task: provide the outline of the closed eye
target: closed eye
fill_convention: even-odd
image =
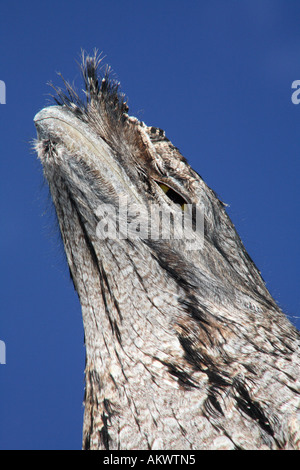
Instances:
[[[164,183],[156,182],[168,197],[169,197],[172,202],[181,206],[182,210],[184,210],[184,205],[187,204],[187,203],[183,197],[171,188],[165,184]]]

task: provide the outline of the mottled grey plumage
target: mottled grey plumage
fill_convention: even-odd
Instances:
[[[86,103],[81,102],[74,90],[67,84],[65,93],[58,89],[57,105],[42,110],[35,118],[38,135],[36,147],[54,202],[71,275],[81,303],[85,333],[86,353],[86,381],[83,449],[284,449],[299,448],[299,340],[297,332],[270,295],[256,267],[248,255],[222,203],[159,129],[148,126],[127,114],[128,109],[114,82],[110,80],[107,73],[100,79],[99,62],[96,56],[83,58],[83,73],[86,89]],[[156,240],[132,237],[121,239],[100,239],[95,230],[100,219],[98,208],[100,203],[109,203],[118,210],[119,195],[127,196],[129,204],[140,203],[147,211],[154,202],[166,209],[174,207],[174,201],[161,189],[161,182],[172,189],[169,195],[177,195],[180,200],[201,205],[204,211],[204,246],[198,250],[187,250],[185,240]]]

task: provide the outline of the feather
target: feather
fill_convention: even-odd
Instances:
[[[55,207],[72,279],[81,302],[86,344],[86,380],[83,449],[299,449],[299,334],[270,295],[256,266],[248,254],[227,213],[225,206],[159,128],[151,127],[128,115],[128,106],[108,68],[103,71],[102,60],[95,51],[94,56],[82,55],[82,72],[85,90],[85,100],[65,81],[65,90],[56,89],[56,105],[43,109],[34,117],[38,136],[36,147]],[[181,206],[191,206],[191,225]],[[202,224],[196,225],[198,215],[202,217]]]

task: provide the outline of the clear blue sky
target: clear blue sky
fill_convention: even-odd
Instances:
[[[283,309],[300,328],[299,249],[300,171],[300,106],[291,103],[292,81],[300,79],[300,2],[295,0],[214,0],[64,1],[3,1],[0,8],[0,79],[6,83],[6,105],[0,105],[1,184],[0,188],[1,244],[0,340],[6,343],[7,365],[0,365],[0,449],[79,449],[81,445],[85,355],[80,307],[69,276],[40,165],[32,151],[30,142],[35,136],[33,115],[48,103],[48,80],[60,85],[57,71],[80,87],[80,75],[76,62],[82,48],[90,52],[96,47],[106,55],[129,100],[130,112],[148,124],[164,128],[167,135],[205,180],[229,206],[229,213],[249,253],[260,269],[269,289]]]

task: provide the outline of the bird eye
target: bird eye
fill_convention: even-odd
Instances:
[[[167,196],[171,199],[173,203],[180,205],[182,210],[184,210],[184,205],[187,204],[187,203],[184,198],[171,188],[163,183],[157,182],[157,183]]]

